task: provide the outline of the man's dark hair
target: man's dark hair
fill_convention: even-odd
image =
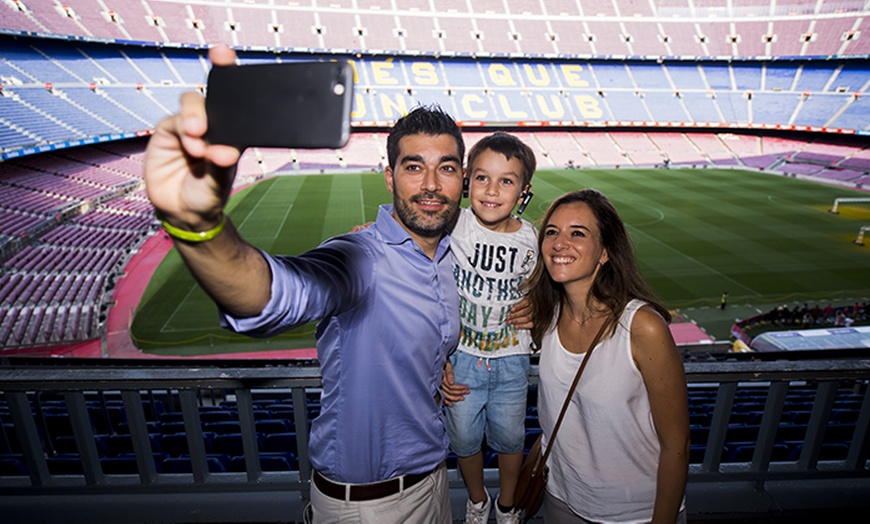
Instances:
[[[503,155],[508,161],[512,158],[518,158],[523,168],[521,189],[530,183],[536,168],[536,158],[531,148],[516,136],[502,131],[497,131],[479,140],[470,150],[467,164],[468,172],[470,173],[478,156],[485,151],[490,150]]]
[[[457,144],[460,162],[465,156],[465,146],[461,131],[453,118],[438,105],[422,106],[416,107],[409,113],[398,120],[392,128],[387,140],[387,154],[389,166],[394,169],[400,152],[399,145],[401,138],[411,135],[422,134],[431,136],[444,135],[453,136]]]

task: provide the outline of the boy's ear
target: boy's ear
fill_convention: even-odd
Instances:
[[[465,173],[463,179],[463,184],[462,197],[464,198],[468,198],[469,196],[469,178],[467,173]]]

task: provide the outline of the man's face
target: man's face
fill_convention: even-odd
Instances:
[[[437,238],[446,232],[458,213],[462,190],[463,169],[458,147],[454,137],[447,135],[433,135],[417,134],[403,137],[399,142],[400,153],[397,159],[395,168],[385,167],[385,183],[393,194],[396,219],[416,238]]]

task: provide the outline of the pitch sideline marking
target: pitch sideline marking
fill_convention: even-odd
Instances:
[[[277,177],[274,184],[273,182],[267,190],[258,200],[256,204],[246,216],[242,222],[237,228],[240,232],[242,230],[250,217],[256,214],[255,212],[265,199],[266,197],[273,189],[277,184]]]
[[[186,302],[195,290],[197,285],[194,284],[185,296],[179,303],[173,312],[169,316],[167,320],[161,328],[160,333],[175,332],[175,328],[168,328],[174,318],[182,308]]]

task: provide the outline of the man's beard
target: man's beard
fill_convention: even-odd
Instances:
[[[442,195],[424,192],[413,196],[406,200],[396,197],[394,201],[395,210],[400,220],[408,230],[422,237],[431,238],[440,236],[446,232],[452,224],[458,214],[459,208],[458,202],[454,202]],[[436,200],[448,204],[446,209],[437,213],[430,213],[414,209],[410,204],[421,200]]]

